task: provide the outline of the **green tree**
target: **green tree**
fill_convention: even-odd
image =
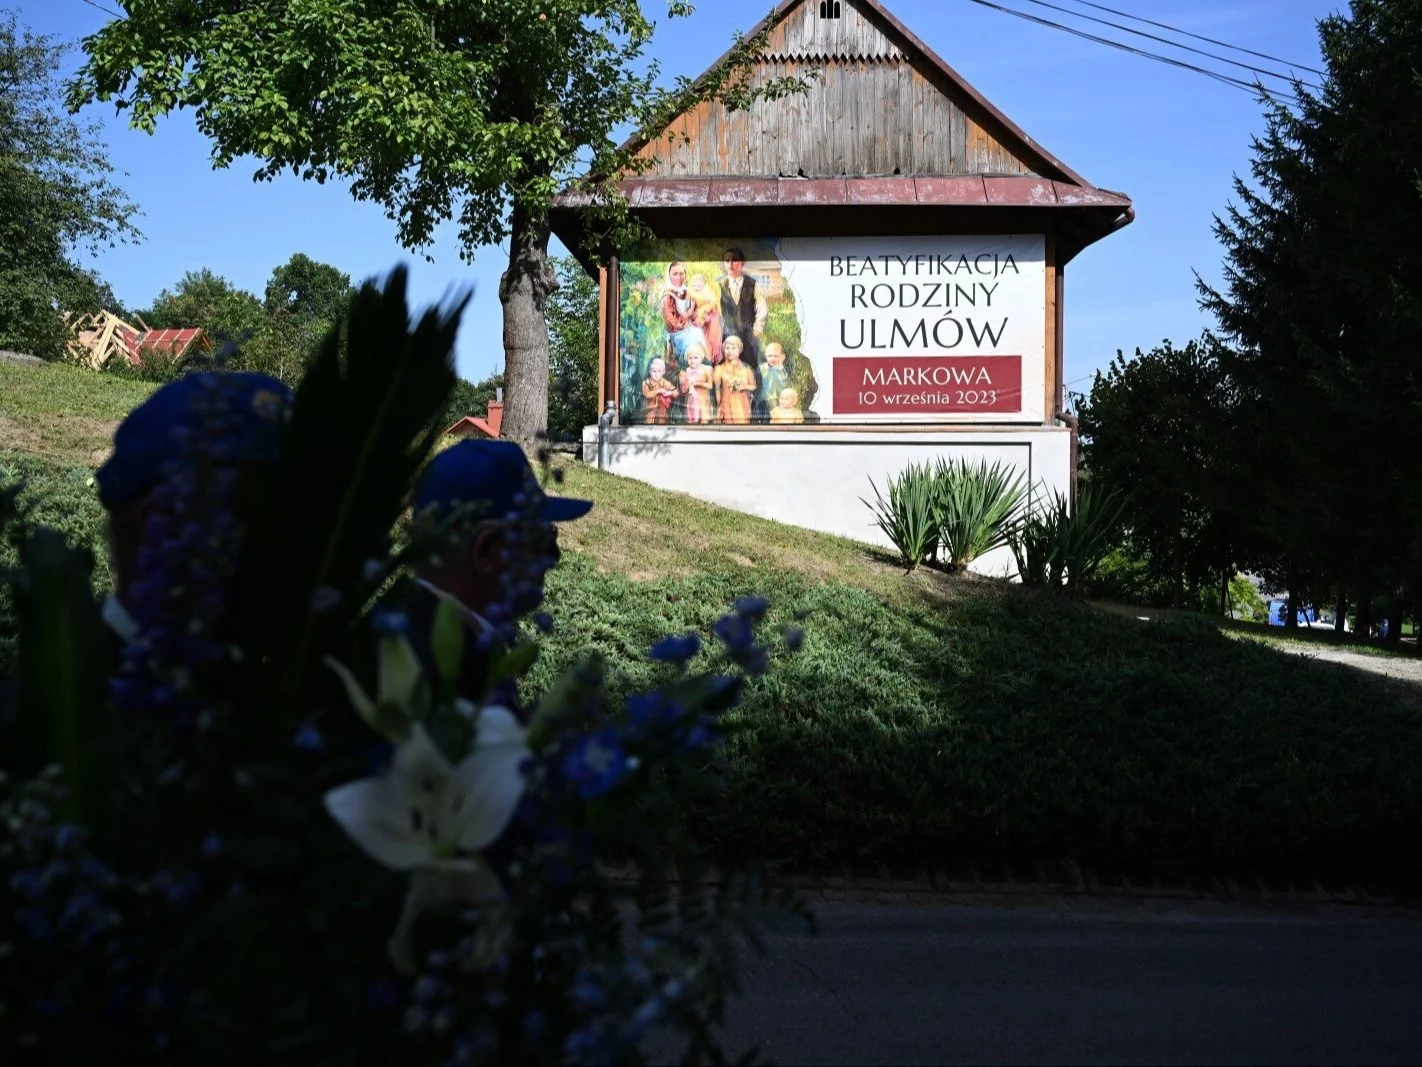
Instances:
[[[503,385],[503,376],[501,372],[496,372],[474,384],[463,378],[457,380],[451,394],[443,416],[443,425],[447,427],[463,417],[470,416],[486,417],[489,403],[495,400]]]
[[[1206,585],[1215,587],[1235,574],[1235,513],[1248,509],[1247,487],[1236,481],[1231,443],[1234,402],[1220,366],[1220,345],[1208,335],[1177,349],[1169,341],[1128,361],[1119,352],[1105,374],[1096,373],[1089,394],[1076,397],[1082,437],[1082,463],[1093,484],[1129,495],[1126,520],[1131,546],[1140,554],[1150,579],[1169,584],[1173,606],[1182,607]]]
[[[263,326],[265,317],[261,303],[254,294],[234,286],[226,279],[206,267],[196,271],[186,272],[174,288],[160,292],[148,309],[136,313],[151,328],[202,328],[216,340],[242,338],[257,331]]]
[[[264,306],[268,315],[286,313],[300,319],[335,323],[342,317],[355,292],[349,275],[330,265],[318,262],[302,253],[297,253],[286,263],[276,268],[266,286]]]
[[[268,179],[288,169],[307,178],[347,180],[355,198],[379,202],[398,224],[400,241],[408,248],[427,247],[439,222],[454,219],[466,259],[479,247],[508,239],[508,267],[501,280],[508,436],[527,445],[547,426],[549,361],[545,303],[557,284],[548,255],[550,197],[585,173],[603,190],[636,161],[621,149],[617,135],[630,126],[659,129],[671,115],[700,99],[719,97],[737,108],[760,96],[794,91],[800,79],[777,79],[751,86],[747,64],[763,39],[741,42],[710,77],[661,89],[657,64],[644,58],[655,28],[637,0],[180,0],[147,0],[84,41],[88,61],[71,87],[71,107],[98,99],[129,110],[132,126],[149,131],[174,108],[192,108],[198,128],[211,139],[217,167],[249,155],[264,161],[256,176]],[[603,233],[626,224],[625,202],[615,195],[593,198]],[[689,13],[688,0],[667,0],[670,16]]]
[[[139,237],[131,221],[138,210],[109,178],[112,173],[95,125],[72,121],[60,109],[61,89],[55,76],[66,48],[51,38],[33,35],[19,26],[16,16],[0,10],[0,348],[22,350],[49,360],[61,358],[68,333],[62,317],[65,312],[88,313],[113,300],[107,286],[76,260],[76,254]]]
[[[1303,587],[1344,589],[1367,615],[1376,590],[1417,589],[1422,570],[1422,492],[1415,477],[1416,427],[1422,414],[1422,383],[1414,354],[1422,316],[1422,80],[1422,0],[1351,0],[1348,11],[1319,22],[1320,42],[1327,73],[1320,93],[1295,84],[1296,103],[1266,97],[1266,133],[1254,143],[1253,184],[1236,179],[1236,202],[1215,225],[1226,251],[1225,284],[1219,291],[1200,283],[1202,301],[1236,345],[1224,368],[1241,396],[1240,432],[1255,444],[1247,457],[1287,586],[1294,595]]]
[[[581,441],[582,428],[597,421],[598,413],[599,295],[597,285],[573,258],[559,257],[554,262],[558,286],[547,302],[551,388],[549,406],[548,431],[551,439],[557,441]]]
[[[319,262],[302,253],[296,253],[285,263],[275,268],[265,287],[265,298],[258,306],[263,313],[260,324],[251,337],[240,344],[234,360],[234,366],[270,374],[294,385],[315,356],[324,337],[343,318],[355,292],[348,274],[331,265]]]

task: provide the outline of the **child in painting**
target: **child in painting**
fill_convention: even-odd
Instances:
[[[642,393],[644,400],[643,424],[669,424],[669,411],[672,401],[677,395],[677,389],[666,376],[666,363],[660,358],[656,358],[651,361],[647,377],[642,384]]]
[[[767,414],[776,406],[778,397],[789,384],[789,374],[786,365],[786,355],[781,344],[777,342],[770,342],[765,346],[762,365],[760,369],[761,387],[760,399]]]
[[[716,421],[723,424],[748,424],[751,420],[751,401],[756,389],[755,373],[740,358],[744,348],[742,340],[736,336],[730,336],[723,341],[723,362],[715,367],[712,380],[717,393]]]
[[[708,282],[704,274],[698,272],[689,279],[688,294],[693,303],[692,322],[701,328],[705,337],[711,364],[719,363],[721,358],[721,302],[722,296],[719,286],[714,282]]]
[[[786,387],[780,391],[778,402],[770,411],[770,421],[774,424],[799,424],[804,422],[804,416],[799,406],[799,398],[797,390],[792,387]]]
[[[706,364],[706,349],[697,343],[688,347],[686,355],[687,366],[679,375],[679,390],[684,400],[685,422],[691,424],[707,424],[711,422],[714,414],[710,394],[713,382],[712,367]]]

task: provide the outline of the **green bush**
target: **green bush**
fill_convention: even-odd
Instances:
[[[180,377],[187,371],[190,360],[185,358],[175,360],[150,350],[142,350],[139,354],[137,363],[118,357],[110,359],[103,369],[103,373],[131,380],[162,384]]]
[[[95,566],[93,579],[96,593],[104,594],[111,588],[112,580],[106,544],[106,519],[94,485],[92,472],[88,468],[55,464],[36,457],[19,453],[0,452],[0,486],[9,486],[23,480],[26,488],[20,499],[36,522],[57,529],[72,546],[88,548],[94,554]],[[0,583],[0,680],[12,673],[15,663],[14,608],[9,587]],[[13,545],[0,541],[0,571],[18,564]]]

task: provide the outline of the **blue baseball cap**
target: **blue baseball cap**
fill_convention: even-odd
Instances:
[[[291,390],[277,378],[250,372],[211,371],[185,375],[160,387],[126,417],[115,432],[113,453],[95,474],[103,507],[111,510],[142,498],[159,482],[164,462],[178,453],[174,433],[179,428],[195,431],[202,428],[206,416],[200,401],[215,388],[230,405],[240,424],[235,435],[240,459],[251,462],[273,462],[277,458],[282,424],[292,398]]]
[[[489,439],[466,439],[437,454],[428,464],[415,490],[413,504],[418,513],[435,504],[444,512],[464,503],[484,503],[492,515],[500,516],[521,509],[514,502],[515,496],[524,492],[534,480],[532,469],[522,449],[514,442]],[[591,501],[544,495],[538,514],[542,521],[556,523],[577,519],[588,513],[592,506]]]

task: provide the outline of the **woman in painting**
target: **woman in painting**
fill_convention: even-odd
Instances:
[[[735,335],[724,338],[722,345],[723,361],[714,368],[713,377],[717,398],[716,422],[724,424],[749,424],[751,420],[752,397],[757,388],[755,373],[740,359],[745,343]]]
[[[668,336],[667,349],[667,371],[675,375],[683,364],[686,350],[690,344],[696,343],[707,349],[707,340],[703,330],[696,322],[696,304],[687,288],[687,270],[685,264],[679,261],[674,261],[667,267],[666,282],[661,301],[661,312]]]

